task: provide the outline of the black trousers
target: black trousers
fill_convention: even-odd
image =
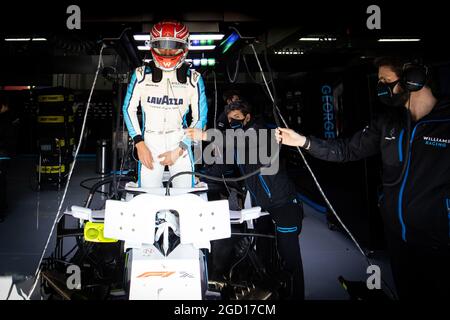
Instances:
[[[5,216],[5,212],[7,208],[7,172],[9,161],[10,160],[5,160],[1,159],[0,162],[0,218],[4,218]]]
[[[404,300],[450,300],[450,254],[449,247],[444,245],[440,247],[412,244],[405,242],[396,235],[388,234],[387,239],[392,271],[399,299]]]
[[[284,263],[284,269],[293,275],[293,299],[304,300],[304,279],[302,261],[299,242],[299,236],[302,228],[303,212],[303,207],[301,203],[291,202],[276,208],[272,208],[268,210],[276,225],[277,249]]]

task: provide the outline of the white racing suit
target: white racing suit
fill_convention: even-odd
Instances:
[[[204,129],[207,121],[207,101],[203,79],[197,71],[191,69],[187,69],[187,80],[185,84],[179,82],[175,71],[163,72],[162,80],[156,83],[152,81],[151,67],[138,67],[134,73],[129,84],[123,107],[124,118],[129,134],[135,143],[143,140],[151,152],[153,159],[153,170],[148,169],[138,161],[138,187],[151,188],[162,187],[162,182],[164,167],[160,162],[159,155],[167,151],[172,151],[182,144],[187,147],[187,151],[169,168],[171,176],[182,171],[194,171],[193,155],[191,148],[192,141],[184,135],[183,128],[187,128],[186,117],[191,106],[192,121],[189,127]],[[189,188],[194,186],[194,175],[181,175],[173,180],[172,185],[176,188]],[[142,128],[139,123],[137,111],[140,104],[142,112]]]

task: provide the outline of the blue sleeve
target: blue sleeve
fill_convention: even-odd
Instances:
[[[208,106],[207,101],[204,82],[200,75],[197,84],[196,89],[197,91],[194,98],[194,101],[191,101],[192,115],[192,122],[191,127],[201,129],[203,130],[206,125],[207,121]],[[183,140],[183,143],[188,146],[192,145],[192,140],[186,136]]]
[[[133,138],[136,136],[141,135],[141,128],[140,130],[137,114],[137,110],[139,103],[140,97],[136,95],[136,90],[137,82],[136,73],[133,73],[130,83],[128,86],[126,95],[122,109],[123,111],[124,120],[130,136]]]

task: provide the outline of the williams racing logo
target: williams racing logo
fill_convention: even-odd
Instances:
[[[181,98],[170,98],[166,95],[162,97],[150,97],[150,95],[147,99],[147,102],[154,105],[183,105],[183,99]]]
[[[425,143],[425,145],[427,145],[438,148],[447,148],[448,144],[450,144],[450,139],[445,139],[433,137],[430,137],[424,136],[423,139]]]

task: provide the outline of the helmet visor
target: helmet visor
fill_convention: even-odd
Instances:
[[[180,54],[186,49],[188,48],[188,44],[186,42],[176,41],[175,41],[171,39],[158,39],[160,40],[155,40],[151,42],[151,46],[155,51],[158,55],[164,56],[167,57],[171,57],[176,56]]]

